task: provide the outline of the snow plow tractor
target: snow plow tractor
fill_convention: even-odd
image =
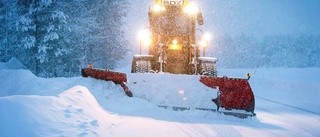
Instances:
[[[216,59],[214,58],[209,59],[209,57],[204,58],[200,58],[200,52],[199,48],[208,46],[209,35],[204,33],[201,29],[197,28],[197,24],[201,25],[204,23],[200,7],[194,5],[182,0],[156,0],[154,5],[149,6],[148,18],[150,26],[142,30],[139,35],[140,41],[140,54],[133,57],[131,73],[143,73],[166,72],[174,74],[206,74],[212,76],[216,76],[216,66],[215,68]],[[148,46],[148,54],[141,54],[141,46]]]
[[[140,34],[140,54],[134,55],[131,67],[131,73],[170,73],[169,79],[173,78],[179,74],[183,74],[183,76],[191,78],[199,76],[201,83],[210,88],[218,89],[217,98],[208,97],[208,103],[211,104],[211,99],[216,105],[217,109],[205,108],[196,108],[199,110],[210,110],[219,112],[227,115],[231,115],[243,118],[250,116],[255,116],[254,110],[255,102],[253,93],[248,81],[250,77],[247,79],[238,78],[218,77],[216,68],[217,58],[205,56],[205,49],[208,45],[210,36],[196,26],[204,24],[202,13],[200,7],[196,6],[185,0],[155,0],[155,3],[149,7],[148,17],[150,26],[145,28]],[[113,82],[122,86],[127,96],[132,97],[133,95],[129,89],[125,84],[127,80],[126,74],[102,69],[95,69],[91,67],[82,69],[81,73],[83,77],[89,77]],[[142,82],[131,81],[130,85],[134,90],[134,86],[141,87],[140,83],[146,82],[143,78]],[[142,54],[142,45],[148,45],[148,54]],[[176,110],[188,110],[187,107],[171,106]],[[149,77],[155,77],[154,79],[161,74],[145,74]],[[171,98],[175,93],[170,93],[163,98]],[[132,74],[129,76],[138,77],[141,74]],[[181,84],[188,84],[184,80],[180,80]],[[159,107],[169,108],[167,106],[158,104]],[[202,50],[203,55],[200,57],[200,47]],[[184,90],[180,90],[178,94],[182,94]],[[155,87],[148,85],[144,85],[148,87]],[[142,98],[147,97],[142,94]],[[170,86],[169,83],[164,86]],[[199,86],[204,86],[200,84]]]
[[[247,79],[221,77],[217,77],[217,71],[216,66],[217,58],[209,57],[205,57],[205,49],[208,45],[210,36],[197,27],[204,24],[202,13],[200,7],[193,4],[186,0],[155,0],[154,4],[149,6],[148,17],[149,23],[149,27],[145,27],[139,34],[140,42],[140,54],[133,57],[131,73],[156,73],[161,72],[177,74],[202,75],[200,81],[205,85],[212,88],[218,88],[219,90],[216,98],[211,100],[217,105],[216,111],[229,115],[234,115],[240,117],[254,116],[254,98],[253,93]],[[142,54],[141,46],[145,47],[148,46],[148,54]],[[203,56],[200,56],[200,50],[203,46]],[[209,110],[205,108],[204,110]]]

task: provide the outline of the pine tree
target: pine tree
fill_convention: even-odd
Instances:
[[[7,39],[6,34],[6,28],[5,26],[7,25],[6,20],[6,8],[3,2],[1,1],[3,0],[0,0],[0,56],[1,54],[0,58],[0,62],[1,61],[3,62],[7,60],[5,58],[6,54],[7,54],[5,48],[6,50],[6,37]]]
[[[0,44],[1,60],[6,61],[12,57],[16,57],[32,71],[39,76],[48,77],[67,76],[67,77],[79,75],[79,69],[89,63],[93,63],[96,67],[113,69],[117,66],[117,62],[123,58],[127,51],[126,42],[123,35],[122,26],[124,24],[123,19],[126,15],[127,4],[126,0],[113,1],[109,0],[72,0],[68,1],[56,0],[19,0],[15,1],[5,0],[0,1],[1,22],[0,33]]]
[[[87,8],[87,14],[89,17],[93,17],[94,22],[94,26],[90,25],[91,29],[88,34],[90,35],[85,38],[87,43],[84,48],[86,54],[85,55],[87,63],[93,63],[96,67],[113,69],[117,66],[117,62],[123,58],[127,50],[126,43],[124,39],[124,33],[121,28],[124,23],[123,19],[126,15],[126,6],[127,4],[125,0],[112,1],[100,0],[89,0],[91,1],[86,1],[85,5]]]
[[[18,20],[18,16],[17,12],[18,8],[16,6],[16,2],[14,1],[7,0],[4,0],[0,1],[0,27],[0,51],[1,53],[0,60],[4,61],[8,61],[14,54],[19,54],[19,51],[16,45],[17,41],[17,33],[15,25],[17,20]]]
[[[24,11],[22,11],[22,15],[19,21],[20,41],[20,47],[26,48],[24,49],[28,51],[29,60],[25,62],[27,62],[34,73],[40,76],[49,77],[53,77],[58,76],[60,68],[63,68],[63,64],[59,56],[63,56],[64,54],[68,54],[69,49],[65,47],[67,42],[63,39],[62,35],[65,31],[66,18],[63,12],[58,10],[57,1],[35,0],[19,3]]]

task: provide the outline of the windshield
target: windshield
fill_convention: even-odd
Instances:
[[[165,12],[162,13],[161,16],[157,16],[160,17],[157,19],[158,23],[156,31],[161,34],[166,34],[172,36],[180,36],[184,34],[192,34],[192,21],[190,17],[181,10],[181,7],[173,6],[168,6]]]

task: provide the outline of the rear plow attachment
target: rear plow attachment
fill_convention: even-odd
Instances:
[[[133,95],[132,93],[129,89],[125,84],[126,81],[127,83],[127,78],[125,73],[115,72],[108,70],[99,69],[87,68],[83,68],[81,71],[81,75],[84,77],[88,77],[88,76],[93,78],[108,81],[112,81],[116,84],[121,85],[124,91],[127,96],[132,97]]]
[[[220,90],[217,94],[217,98],[212,99],[212,100],[217,106],[217,111],[224,114],[228,115],[237,116],[235,117],[245,118],[249,116],[255,116],[256,114],[254,113],[255,103],[254,96],[251,88],[248,82],[248,79],[235,78],[221,77],[215,77],[201,76],[200,81],[201,82],[205,85],[212,88],[217,88]]]

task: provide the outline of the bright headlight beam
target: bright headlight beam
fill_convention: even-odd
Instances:
[[[205,47],[207,47],[207,41],[202,40],[200,43],[200,46]]]
[[[172,44],[177,45],[178,43],[178,42],[175,38],[172,42]]]
[[[153,10],[156,12],[160,12],[165,10],[165,7],[164,7],[159,4],[155,4],[153,7]]]
[[[199,12],[199,7],[196,6],[192,4],[188,5],[184,7],[184,12],[191,14],[195,14]]]
[[[144,38],[142,41],[144,45],[149,46],[151,43],[151,39],[149,38]]]
[[[203,38],[205,41],[209,41],[211,39],[211,35],[207,33],[205,33],[203,37]]]
[[[202,47],[207,47],[208,46],[208,42],[211,38],[211,35],[207,33],[205,33],[202,38],[200,44]]]
[[[149,45],[151,42],[151,35],[149,31],[150,30],[143,29],[145,30],[140,31],[139,36],[140,41],[144,44],[147,45]]]
[[[149,30],[143,29],[145,30],[141,30],[139,33],[139,38],[142,39],[146,37],[150,37],[150,33]]]

